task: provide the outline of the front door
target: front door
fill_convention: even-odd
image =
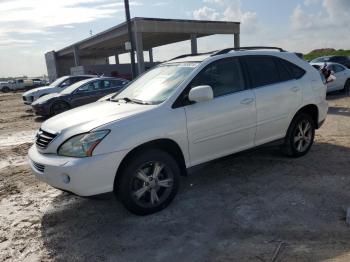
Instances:
[[[97,101],[101,96],[101,91],[102,93],[101,86],[101,82],[100,80],[96,80],[85,84],[77,89],[73,95],[72,94],[71,103],[72,107],[76,107],[90,103]]]
[[[201,85],[209,85],[213,88],[214,100],[192,104],[185,106],[187,122],[189,149],[191,164],[195,165],[239,151],[253,146],[256,127],[256,114],[254,93],[246,88],[239,59],[235,58],[226,58],[212,63],[202,70],[193,80],[190,85],[190,88]]]

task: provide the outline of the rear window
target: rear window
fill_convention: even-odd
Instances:
[[[279,72],[273,57],[265,56],[248,56],[246,57],[245,58],[245,62],[247,66],[249,72],[251,83],[253,88],[268,85],[274,84],[280,82]]]
[[[306,71],[296,65],[292,63],[285,60],[282,60],[284,65],[285,66],[287,67],[291,74],[294,79],[299,79],[304,76],[305,72]]]

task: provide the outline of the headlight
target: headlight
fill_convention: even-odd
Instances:
[[[74,136],[69,139],[60,146],[58,150],[58,155],[64,156],[75,157],[85,157],[92,156],[93,151],[95,148],[103,139],[110,131],[111,130],[101,130],[103,131],[99,131],[81,134],[76,136]]]

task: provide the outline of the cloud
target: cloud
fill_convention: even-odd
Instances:
[[[75,24],[90,22],[102,18],[110,17],[120,10],[121,12],[124,8],[118,5],[123,4],[121,1],[117,2],[110,0],[62,0],[58,1],[44,0],[12,0],[10,1],[2,1],[0,8],[0,44],[3,46],[10,42],[6,39],[19,35],[40,34],[48,34],[54,27],[61,26],[66,28],[70,28]],[[107,8],[106,4],[117,4]],[[132,2],[132,4],[136,4],[136,2]],[[29,39],[26,43],[30,43]]]
[[[193,16],[195,19],[202,20],[216,20],[218,19],[220,15],[215,9],[205,6],[197,10],[193,11]]]
[[[204,3],[213,5],[222,11],[206,6],[204,6],[199,9],[193,11],[193,16],[195,19],[212,20],[221,20],[228,21],[241,22],[241,32],[249,34],[255,33],[260,29],[260,25],[257,14],[256,12],[244,11],[242,10],[241,1],[239,0],[203,0]]]

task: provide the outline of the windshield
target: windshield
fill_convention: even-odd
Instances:
[[[172,93],[176,88],[194,69],[199,63],[174,63],[172,64],[164,64],[156,67],[150,70],[134,81],[129,84],[124,90],[112,99],[112,101],[118,100],[122,99],[130,101],[137,101],[144,104],[158,104],[166,100]]]
[[[59,85],[60,83],[69,78],[69,76],[64,76],[62,77],[61,77],[55,80],[54,82],[49,85],[50,86],[54,87]]]
[[[89,79],[88,79],[80,81],[77,82],[64,89],[59,93],[63,94],[70,94],[76,90],[78,88],[84,84],[92,80],[91,78]]]

